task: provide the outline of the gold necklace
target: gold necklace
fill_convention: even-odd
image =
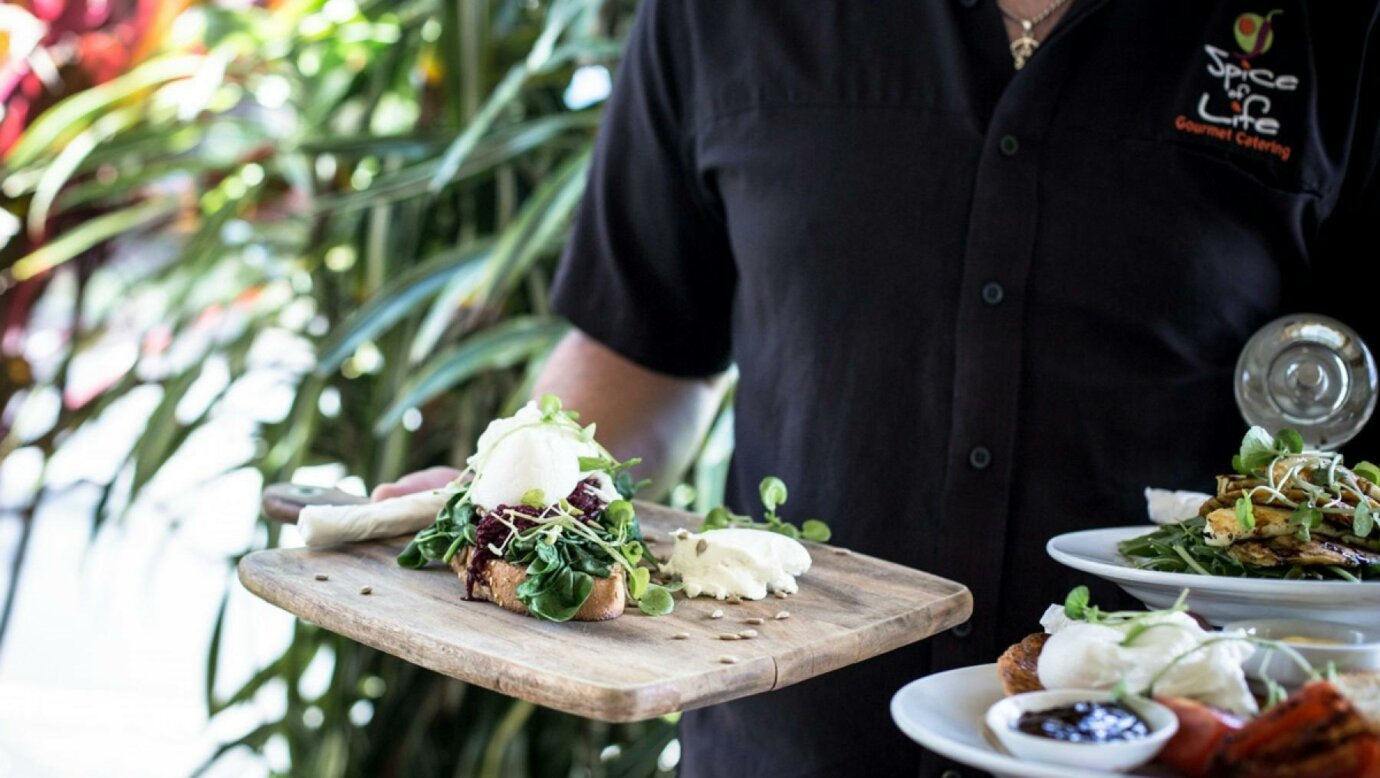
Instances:
[[[1041,43],[1033,36],[1033,29],[1070,0],[1057,0],[1031,19],[1024,19],[1011,12],[998,1],[997,6],[1003,15],[1015,22],[1023,29],[1020,37],[1010,43],[1010,49],[1016,70],[1022,69],[1038,48]]]

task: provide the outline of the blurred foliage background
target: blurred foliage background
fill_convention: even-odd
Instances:
[[[335,462],[370,485],[431,464],[460,462],[486,421],[519,405],[535,372],[567,326],[547,310],[547,281],[582,190],[594,131],[634,6],[632,0],[293,0],[260,3],[117,0],[102,3],[47,1],[0,6],[0,360],[0,460],[22,448],[49,462],[73,436],[133,392],[157,391],[159,398],[118,472],[99,487],[93,527],[117,520],[242,376],[267,366],[288,376],[296,391],[290,411],[259,425],[253,456],[238,466],[258,471],[264,483],[289,480],[303,467]],[[564,715],[460,684],[299,622],[287,649],[231,695],[215,694],[225,603],[206,657],[206,704],[212,716],[244,704],[276,681],[287,691],[286,713],[221,746],[221,753],[285,740],[293,775],[646,776],[674,770],[674,721],[612,726]],[[716,505],[730,448],[731,410],[725,407],[678,502]],[[44,483],[20,512],[24,523],[0,624],[3,639]],[[322,655],[331,661],[329,689],[305,699],[295,680]],[[265,524],[249,551],[279,542],[279,529]],[[194,403],[187,398],[209,383],[212,395]],[[40,340],[38,321],[61,322]],[[372,703],[372,716],[357,715],[360,700]]]

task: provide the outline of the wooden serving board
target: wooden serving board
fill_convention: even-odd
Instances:
[[[826,673],[923,639],[965,621],[973,610],[969,590],[960,584],[882,560],[820,544],[808,544],[814,563],[794,596],[733,604],[677,594],[674,614],[649,618],[631,604],[623,616],[603,623],[552,623],[518,615],[484,602],[465,601],[458,576],[439,565],[418,572],[396,566],[395,556],[406,543],[406,537],[320,549],[271,549],[249,554],[239,564],[239,578],[251,592],[307,621],[416,664],[501,693],[574,714],[611,722],[635,721],[769,691]],[[698,516],[639,502],[636,510],[655,552],[668,555],[674,529],[698,526]],[[724,641],[720,633],[757,629],[756,638]],[[760,626],[744,623],[753,616],[766,619]],[[721,619],[710,618],[715,609],[724,611]],[[689,639],[671,637],[684,631]],[[789,618],[773,618],[784,610]]]

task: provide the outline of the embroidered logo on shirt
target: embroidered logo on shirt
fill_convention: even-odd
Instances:
[[[1238,16],[1234,24],[1234,31],[1237,43],[1243,53],[1246,60],[1267,53],[1273,44],[1273,17],[1282,11],[1277,9],[1270,12],[1263,17],[1255,13],[1245,13]]]
[[[1243,13],[1236,18],[1232,28],[1239,51],[1234,54],[1223,47],[1205,44],[1206,72],[1211,79],[1210,86],[1201,93],[1193,115],[1181,114],[1175,117],[1174,126],[1179,132],[1212,139],[1271,155],[1288,162],[1293,149],[1278,139],[1282,126],[1274,111],[1276,100],[1288,99],[1288,94],[1297,91],[1300,82],[1296,75],[1279,73],[1254,61],[1271,50],[1275,36],[1275,17],[1283,12],[1276,9],[1265,14]]]

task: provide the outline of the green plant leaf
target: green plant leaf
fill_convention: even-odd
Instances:
[[[206,57],[198,55],[164,56],[150,60],[103,84],[77,93],[58,102],[34,120],[6,154],[5,163],[12,167],[22,167],[34,163],[42,153],[57,145],[63,139],[81,131],[99,114],[114,104],[162,83],[195,75]]]
[[[572,155],[548,176],[524,204],[517,217],[499,236],[489,263],[482,294],[486,301],[492,302],[506,295],[539,257],[554,250],[560,237],[574,214],[584,190],[588,165],[592,154],[592,147]]]
[[[376,338],[429,299],[445,284],[455,277],[478,273],[490,248],[488,240],[467,246],[459,247],[443,252],[411,267],[379,289],[365,304],[354,311],[333,331],[320,350],[316,372],[320,377],[332,373],[366,341]]]
[[[126,234],[172,215],[179,210],[179,204],[172,200],[157,199],[98,216],[66,231],[62,235],[15,262],[11,271],[16,280],[25,281],[74,258],[110,238]]]
[[[231,589],[227,587],[221,597],[213,627],[207,652],[204,693],[208,716],[215,714],[217,707],[214,692],[215,683],[219,672],[219,660],[228,602]]]
[[[164,385],[162,398],[152,414],[143,434],[135,445],[134,453],[135,469],[129,492],[127,507],[132,507],[142,490],[173,453],[183,426],[176,420],[176,408],[201,372],[201,366],[197,365],[173,378]]]
[[[566,332],[567,326],[563,322],[520,316],[471,336],[454,347],[443,351],[419,369],[414,377],[409,380],[387,408],[380,414],[374,428],[375,435],[382,437],[398,424],[407,409],[421,406],[479,373],[511,367],[548,349]]]
[[[43,168],[30,201],[27,222],[30,235],[35,236],[41,235],[47,223],[53,203],[86,157],[101,143],[133,125],[142,116],[138,108],[123,108],[106,114],[95,120],[91,127],[79,133],[67,143],[52,161]]]
[[[447,149],[429,182],[430,191],[437,192],[449,183],[456,175],[481,138],[490,128],[502,109],[518,97],[530,74],[524,63],[512,67],[494,90],[479,112]]]

